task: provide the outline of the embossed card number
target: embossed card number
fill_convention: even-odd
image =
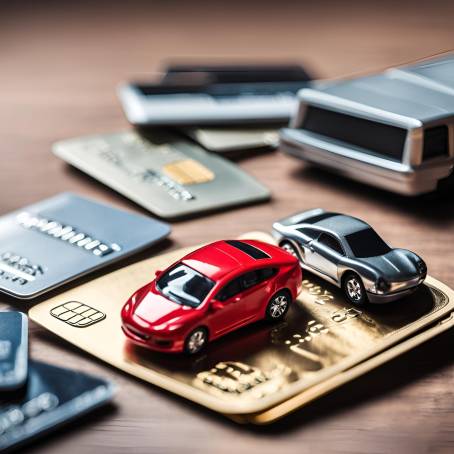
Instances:
[[[238,395],[250,390],[256,399],[276,391],[284,384],[287,376],[291,374],[291,369],[287,367],[278,366],[268,371],[264,371],[256,367],[253,367],[240,362],[231,361],[229,362],[219,362],[215,367],[208,371],[201,372],[197,375],[196,380],[198,385],[204,385],[212,390],[216,390],[222,393],[232,393]]]

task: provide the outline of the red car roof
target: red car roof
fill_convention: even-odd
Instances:
[[[290,262],[295,259],[284,251],[276,246],[256,240],[222,240],[207,245],[189,254],[182,259],[182,262],[209,278],[215,281],[222,279],[222,277],[229,274],[240,267],[244,269],[255,265],[275,263]]]

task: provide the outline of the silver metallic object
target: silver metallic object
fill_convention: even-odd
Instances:
[[[394,249],[387,245],[371,227],[363,221],[347,215],[327,212],[322,209],[314,209],[294,215],[273,224],[273,231],[279,242],[280,246],[299,259],[302,268],[306,269],[341,288],[349,301],[355,304],[361,304],[367,301],[374,303],[390,302],[401,298],[415,291],[426,277],[427,269],[423,260],[413,252],[403,249]]]
[[[380,74],[338,82],[321,84],[317,88],[301,90],[298,95],[300,102],[298,111],[288,127],[281,130],[281,145],[284,152],[362,182],[406,195],[416,195],[436,190],[440,181],[451,175],[454,162],[454,54],[410,66],[390,69]]]

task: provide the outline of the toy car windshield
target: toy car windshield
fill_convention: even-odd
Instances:
[[[387,254],[391,249],[372,228],[367,228],[345,236],[345,237],[355,257],[359,258],[374,257]]]
[[[191,268],[183,264],[178,264],[165,273],[157,282],[157,288],[161,293],[172,301],[179,304],[188,305],[192,307],[196,307],[202,303],[215,284],[214,282]]]

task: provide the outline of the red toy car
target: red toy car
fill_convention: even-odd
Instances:
[[[184,352],[190,354],[198,353],[208,342],[250,323],[265,318],[277,322],[284,318],[290,304],[297,296],[301,288],[302,276],[300,267],[297,259],[280,248],[260,241],[252,240],[227,240],[213,243],[203,247],[189,254],[162,272],[156,272],[156,279],[137,291],[127,302],[121,312],[123,330],[126,336],[135,343],[162,352]]]

